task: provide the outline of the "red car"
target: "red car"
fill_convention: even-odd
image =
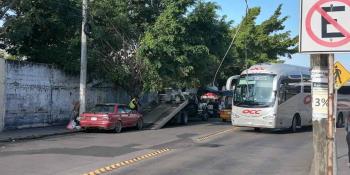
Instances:
[[[80,115],[80,125],[82,129],[98,129],[113,130],[117,133],[121,132],[122,128],[131,127],[137,127],[140,131],[143,127],[143,119],[141,114],[134,110],[131,110],[127,105],[119,104],[97,104],[90,112],[86,112]]]

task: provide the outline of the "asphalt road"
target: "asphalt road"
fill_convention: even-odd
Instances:
[[[230,124],[212,120],[208,123],[196,122],[186,126],[169,127],[161,130],[150,130],[138,131],[129,129],[120,134],[102,132],[92,133],[81,133],[63,136],[52,137],[44,139],[12,143],[0,146],[0,175],[18,175],[22,174],[31,175],[77,175],[96,171],[105,174],[113,174],[134,175],[138,174],[149,175],[197,175],[209,174],[268,175],[280,174],[287,175],[304,175],[309,173],[312,160],[312,133],[310,128],[295,134],[284,131],[271,131],[255,132],[250,129],[233,128]],[[340,154],[344,154],[344,148]],[[341,159],[346,160],[343,155]]]

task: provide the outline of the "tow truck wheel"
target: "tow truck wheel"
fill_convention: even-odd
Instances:
[[[182,124],[187,125],[188,123],[188,116],[187,112],[184,112],[181,114]]]
[[[207,115],[209,114],[206,113],[202,114],[202,120],[204,121],[208,121],[209,116]]]
[[[114,128],[115,133],[121,133],[122,129],[122,125],[121,121],[117,121],[116,123],[115,130]]]

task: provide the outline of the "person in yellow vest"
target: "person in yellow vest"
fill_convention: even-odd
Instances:
[[[130,109],[138,111],[138,97],[136,96],[130,101],[129,106]]]

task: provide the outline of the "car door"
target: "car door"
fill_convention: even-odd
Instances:
[[[126,127],[130,125],[129,118],[129,114],[127,113],[125,108],[127,107],[124,105],[119,105],[118,108],[118,112],[121,118],[122,124],[125,128]]]
[[[125,112],[127,115],[126,119],[127,117],[127,120],[128,126],[134,126],[135,120],[134,122],[135,115],[131,109],[127,106],[125,106],[124,110],[125,108]]]
[[[126,107],[126,110],[129,114],[128,118],[130,122],[131,127],[132,126],[135,126],[137,122],[138,118],[138,114],[136,110],[132,110],[128,107]]]
[[[113,123],[117,123],[116,122],[118,119],[119,118],[118,107],[116,104],[114,107],[114,109],[113,113],[110,114],[111,119],[109,120]]]

